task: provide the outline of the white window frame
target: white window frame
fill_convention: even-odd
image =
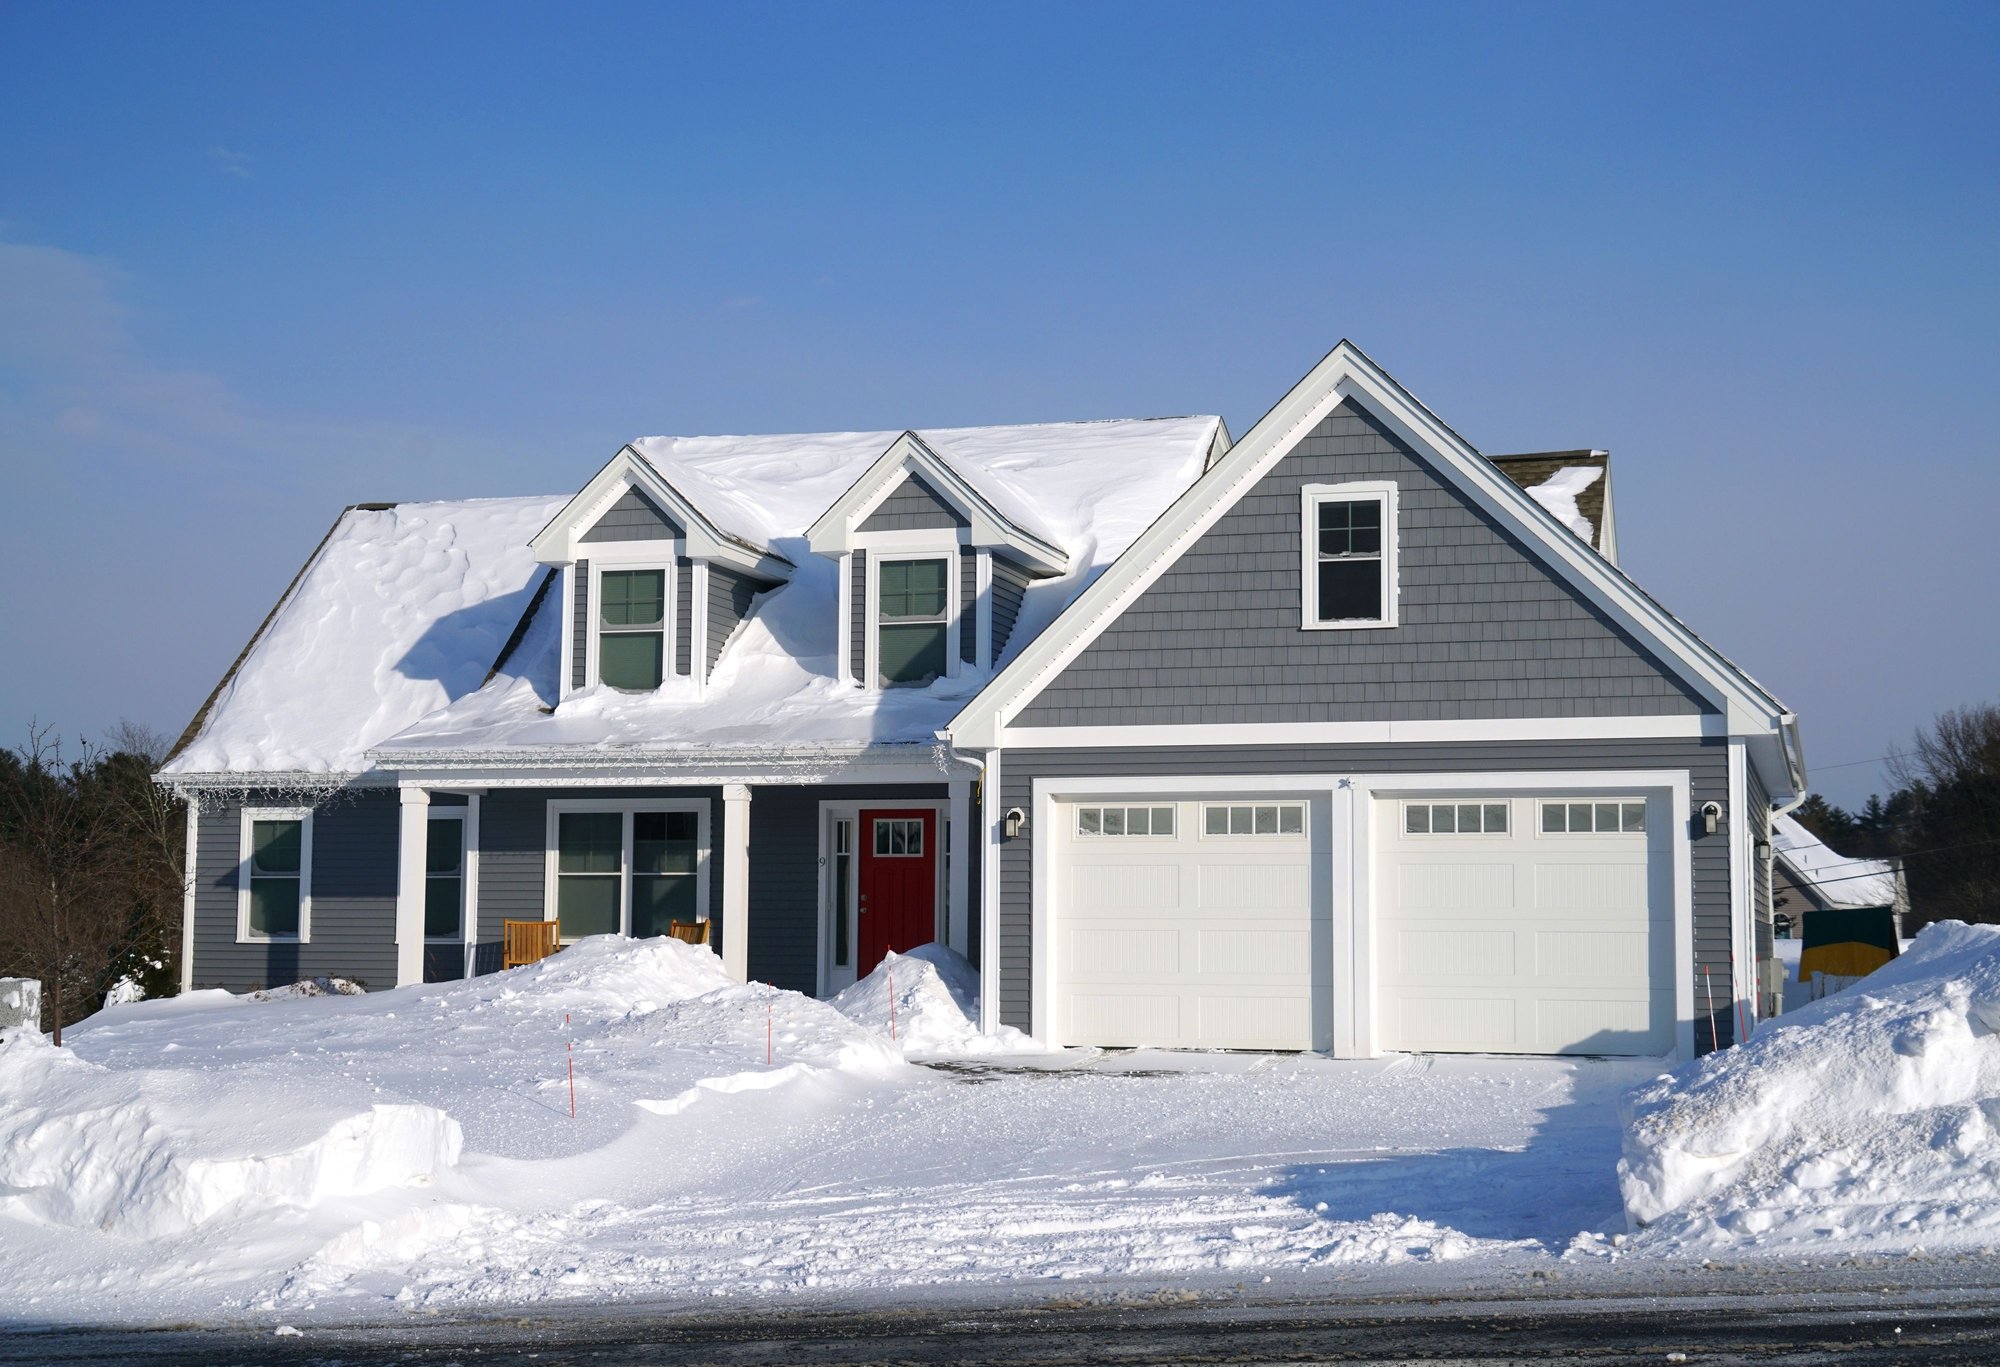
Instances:
[[[1566,842],[1574,839],[1595,840],[1617,838],[1649,837],[1653,817],[1652,806],[1644,794],[1586,794],[1572,796],[1552,795],[1537,798],[1534,811],[1534,837]],[[1589,805],[1593,807],[1608,803],[1621,807],[1619,829],[1611,831],[1571,831],[1548,831],[1543,824],[1543,808],[1554,805]],[[1622,806],[1639,802],[1646,807],[1642,826],[1637,832],[1623,829]]]
[[[1216,801],[1204,799],[1199,803],[1197,836],[1201,839],[1235,842],[1259,842],[1270,843],[1303,841],[1309,838],[1311,829],[1310,804],[1299,799],[1274,799],[1267,797]],[[1246,807],[1255,808],[1264,806],[1279,808],[1295,807],[1300,809],[1300,830],[1293,832],[1278,831],[1274,832],[1212,833],[1207,830],[1207,812],[1216,808]],[[1282,826],[1282,813],[1278,819]],[[1254,809],[1252,819],[1254,827]]]
[[[425,936],[425,943],[437,945],[462,945],[466,940],[465,932],[472,909],[473,892],[472,881],[472,854],[469,837],[472,828],[469,821],[469,808],[465,806],[440,806],[433,802],[427,808],[429,821],[454,821],[460,824],[460,914],[459,933],[451,936]],[[430,877],[426,858],[425,891],[427,896]]]
[[[546,805],[543,921],[558,921],[559,839],[560,818],[563,813],[614,812],[622,814],[619,878],[619,934],[630,935],[633,820],[635,813],[670,812],[691,812],[697,815],[696,904],[698,923],[711,920],[710,883],[712,857],[710,801],[703,799],[550,799]]]
[[[1096,802],[1075,804],[1072,808],[1072,837],[1089,843],[1100,840],[1173,842],[1179,840],[1183,827],[1184,816],[1178,802]],[[1115,834],[1107,833],[1101,829],[1102,812],[1109,809],[1117,809],[1128,813],[1135,809],[1149,810],[1166,809],[1174,812],[1172,819],[1175,828],[1172,832],[1160,833],[1151,830],[1151,817],[1148,821],[1149,829],[1145,835],[1134,834],[1129,829]],[[1100,812],[1100,829],[1096,831],[1084,831],[1082,824],[1082,814],[1086,809]]]
[[[1472,798],[1418,798],[1401,800],[1402,822],[1398,834],[1403,838],[1418,841],[1465,838],[1480,840],[1498,838],[1510,838],[1517,834],[1518,817],[1511,799],[1476,796]],[[1494,831],[1484,829],[1484,816],[1482,811],[1482,830],[1441,832],[1433,829],[1417,832],[1408,829],[1408,811],[1412,808],[1462,807],[1468,805],[1480,807],[1499,806],[1506,810],[1506,829]],[[1426,818],[1434,824],[1434,814]]]
[[[309,807],[268,807],[246,805],[241,809],[239,835],[239,860],[237,880],[237,943],[274,944],[309,944],[311,927],[311,888],[314,810]],[[301,822],[299,924],[297,936],[273,936],[255,933],[250,928],[251,896],[251,866],[254,824],[258,821],[295,820]]]
[[[1400,618],[1398,486],[1394,481],[1359,481],[1334,484],[1305,484],[1301,489],[1300,559],[1301,567],[1301,627],[1306,630],[1373,630],[1398,627]],[[1364,502],[1372,500],[1381,504],[1381,534],[1382,618],[1322,621],[1318,619],[1318,540],[1317,509],[1325,503]]]
[[[586,610],[586,686],[600,685],[599,644],[603,629],[601,618],[601,580],[605,572],[657,570],[663,573],[662,687],[678,676],[677,640],[678,554],[668,554],[663,565],[661,561],[663,542],[626,543],[641,550],[590,556]],[[615,546],[622,543],[604,543],[592,549],[602,551],[605,545]]]
[[[962,608],[961,557],[957,538],[941,544],[934,534],[877,533],[860,540],[860,548],[866,550],[864,686],[870,691],[912,686],[901,684],[884,685],[880,679],[879,651],[881,622],[879,601],[881,568],[884,561],[941,560],[946,563],[945,608],[946,678],[957,678],[962,668],[961,633],[964,629]]]

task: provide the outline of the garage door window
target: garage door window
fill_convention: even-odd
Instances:
[[[1077,834],[1084,837],[1172,837],[1175,833],[1175,808],[1170,806],[1136,807],[1110,806],[1090,806],[1077,808]]]
[[[1452,835],[1507,834],[1509,806],[1505,803],[1450,803],[1410,802],[1405,805],[1405,833],[1413,835]]]
[[[1289,837],[1303,834],[1303,804],[1219,804],[1204,807],[1204,835],[1211,837]]]
[[[1541,829],[1546,834],[1620,834],[1643,833],[1646,829],[1646,802],[1640,801],[1546,802],[1541,806]]]

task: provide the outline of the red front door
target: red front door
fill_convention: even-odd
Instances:
[[[927,809],[879,809],[860,812],[861,839],[858,908],[859,974],[864,976],[878,966],[887,951],[903,953],[936,939],[938,813]]]

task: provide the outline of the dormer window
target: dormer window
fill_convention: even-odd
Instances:
[[[665,573],[662,569],[604,570],[599,583],[598,675],[600,683],[623,690],[646,691],[658,688],[663,681],[665,664]]]
[[[1346,629],[1396,626],[1398,611],[1398,583],[1396,567],[1396,485],[1386,482],[1361,482],[1337,485],[1307,485],[1302,491],[1302,626],[1306,629]]]
[[[950,599],[950,556],[883,560],[878,577],[878,672],[882,685],[925,684],[946,674],[949,666]]]

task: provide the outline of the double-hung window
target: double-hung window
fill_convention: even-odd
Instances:
[[[245,808],[242,814],[238,891],[238,941],[308,942],[310,937],[312,838],[312,814],[309,808]]]
[[[878,675],[882,684],[926,684],[946,674],[948,669],[949,605],[949,561],[943,557],[883,560],[878,570]]]
[[[561,939],[566,942],[597,934],[623,933],[642,938],[667,933],[672,923],[704,921],[703,815],[695,803],[614,810],[592,804],[579,809],[552,804],[551,831],[553,854],[550,888]]]
[[[1302,625],[1309,630],[1393,626],[1397,624],[1398,590],[1396,563],[1396,485],[1388,482],[1364,482],[1338,485],[1307,485],[1302,492]]]
[[[604,570],[599,577],[598,677],[602,684],[623,690],[644,691],[659,688],[665,674],[665,573],[662,569]]]

